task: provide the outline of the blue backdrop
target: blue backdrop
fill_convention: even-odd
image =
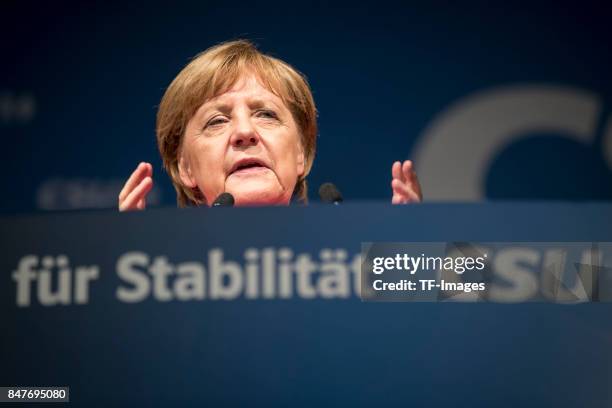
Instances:
[[[156,107],[167,85],[192,56],[217,42],[240,37],[254,40],[262,50],[286,60],[308,76],[320,114],[319,148],[311,176],[311,197],[321,183],[333,180],[348,199],[390,199],[390,166],[394,160],[414,158],[428,200],[537,199],[612,199],[612,129],[609,103],[612,92],[609,15],[606,9],[587,3],[549,2],[523,8],[502,3],[386,3],[272,2],[268,3],[205,2],[136,5],[103,3],[46,5],[11,2],[2,9],[0,82],[0,128],[5,152],[0,183],[6,193],[0,208],[4,212],[101,207],[114,207],[120,186],[140,160],[154,163],[156,188],[150,201],[163,205],[174,205],[174,191],[162,170],[155,143],[154,122]]]

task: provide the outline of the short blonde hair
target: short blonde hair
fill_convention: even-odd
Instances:
[[[237,40],[219,44],[197,55],[175,78],[165,92],[158,109],[156,129],[158,147],[163,160],[164,167],[170,176],[177,193],[177,201],[179,206],[207,204],[205,199],[197,187],[191,188],[184,185],[179,175],[178,158],[187,124],[204,102],[227,91],[247,72],[253,72],[264,86],[280,98],[290,111],[299,129],[301,143],[304,150],[305,168],[304,174],[298,178],[292,197],[301,202],[307,202],[307,188],[306,177],[310,171],[315,156],[317,130],[316,109],[310,88],[304,75],[286,63],[278,59],[264,54],[257,50],[256,46],[247,40]]]

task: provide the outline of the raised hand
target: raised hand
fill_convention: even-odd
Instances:
[[[131,175],[125,184],[118,197],[118,205],[119,211],[138,210],[143,210],[146,206],[146,196],[153,186],[152,173],[152,165],[149,163],[141,162]]]
[[[420,202],[422,199],[422,195],[421,188],[414,170],[412,161],[407,160],[402,163],[398,161],[394,162],[392,166],[392,180],[391,185],[393,193],[392,200],[392,204],[404,204]]]

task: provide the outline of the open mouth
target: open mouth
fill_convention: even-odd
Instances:
[[[240,160],[233,165],[229,173],[231,175],[247,175],[269,170],[268,166],[262,161],[258,159],[254,158],[249,158]]]

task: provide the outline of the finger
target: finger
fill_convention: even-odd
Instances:
[[[152,167],[149,163],[141,162],[130,176],[123,188],[119,194],[119,201],[122,202],[129,194],[135,187],[139,185],[143,178],[148,176],[151,177],[152,175]]]
[[[414,182],[416,179],[416,173],[415,171],[413,162],[411,160],[407,160],[402,163],[402,174],[404,178],[403,182]]]
[[[149,177],[145,177],[141,182],[126,198],[120,205],[119,210],[122,211],[140,209],[138,206],[139,201],[144,200],[146,196],[151,189],[153,185],[153,180]]]
[[[395,179],[400,179],[400,181],[402,177],[401,174],[401,163],[398,161],[397,161],[393,163],[392,168],[392,178]]]
[[[396,186],[397,185],[395,184],[400,182],[396,179],[394,179],[391,184],[392,188],[392,201],[391,199],[392,204],[405,204],[407,200],[406,199],[406,198],[402,193]]]
[[[414,164],[411,160],[406,160],[402,165],[402,172],[405,178],[405,182],[412,184],[412,190],[419,196],[419,201],[422,200],[422,193],[420,184],[414,168]]]
[[[413,171],[413,165],[412,161],[408,160],[407,160],[402,163],[402,174],[406,179],[410,179],[411,175],[411,174]]]
[[[142,210],[146,208],[146,197],[141,199],[140,199],[136,205],[137,209]]]
[[[147,168],[146,163],[141,162],[131,174],[119,194],[119,199],[120,205],[122,201],[124,201],[128,194],[141,182],[145,175]]]
[[[151,189],[153,185],[152,178],[147,176],[141,182],[134,190],[130,192],[123,202],[119,205],[119,210],[122,211],[138,209],[137,205],[140,200],[144,199],[146,195]]]
[[[397,205],[408,204],[408,199],[400,194],[394,193],[394,195],[392,197],[392,204]]]
[[[397,180],[393,180],[392,187],[394,192],[402,197],[402,202],[419,202],[420,200],[418,193],[413,189],[412,185],[400,182]]]
[[[404,185],[403,185],[399,187],[398,186],[397,192],[401,195],[404,200],[405,198],[405,203],[414,202],[414,203],[419,202],[421,201],[419,196],[418,193],[411,188]]]
[[[413,170],[409,183],[408,183],[413,191],[418,195],[419,201],[422,201],[423,197],[421,185],[415,172]]]
[[[151,177],[152,179],[153,173],[153,168],[151,164],[147,162],[145,162],[145,177]]]

